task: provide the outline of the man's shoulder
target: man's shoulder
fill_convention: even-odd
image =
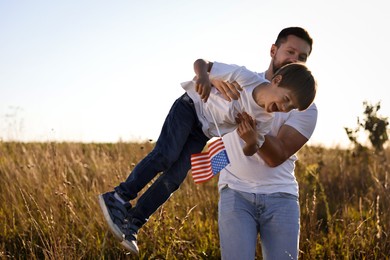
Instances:
[[[274,113],[276,118],[284,118],[286,119],[292,117],[305,117],[309,115],[317,115],[318,111],[317,112],[317,107],[315,103],[312,103],[307,109],[303,111],[299,111],[295,109],[290,111],[290,112],[285,113],[283,112],[276,112]]]
[[[275,113],[274,121],[272,123],[272,133],[276,136],[279,130],[282,125],[288,125],[292,127],[309,139],[315,128],[317,121],[317,116],[318,114],[316,105],[313,103],[309,108],[304,111],[293,110],[287,113],[283,113],[279,112]]]

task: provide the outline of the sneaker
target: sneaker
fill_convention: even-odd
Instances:
[[[112,233],[120,240],[122,245],[127,249],[132,252],[138,254],[139,250],[137,245],[136,240],[137,229],[130,224],[128,218],[128,213],[131,208],[131,204],[128,202],[124,204],[114,197],[115,191],[113,191],[98,195],[100,206],[102,210],[107,223]],[[136,229],[132,231],[132,229]]]
[[[137,254],[138,254],[139,250],[137,243],[137,236],[138,230],[139,228],[135,225],[129,222],[122,226],[122,230],[124,231],[123,240],[121,243],[125,248]]]

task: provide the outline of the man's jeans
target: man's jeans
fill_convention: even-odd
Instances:
[[[220,191],[219,210],[219,227],[220,241],[222,260],[230,259],[251,260],[255,259],[257,239],[257,235],[260,234],[263,257],[265,259],[297,259],[298,255],[300,216],[298,198],[291,194],[285,193],[257,194],[249,193],[233,190],[226,186]]]
[[[174,102],[166,118],[159,137],[154,148],[143,160],[139,162],[125,181],[115,188],[116,192],[125,200],[131,200],[136,198],[138,193],[160,172],[163,172],[148,189],[138,200],[136,205],[132,209],[132,217],[139,221],[139,226],[143,225],[148,219],[171,195],[176,190],[184,180],[191,166],[190,160],[191,154],[198,153],[202,151],[209,138],[205,136],[195,110],[193,102],[186,93]]]

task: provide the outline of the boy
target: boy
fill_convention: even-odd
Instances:
[[[235,65],[229,65],[217,62],[213,63],[202,59],[197,59],[194,64],[194,70],[196,74],[196,81],[182,83],[182,86],[194,102],[196,111],[199,119],[202,124],[203,131],[208,137],[213,137],[225,134],[234,131],[237,127],[236,119],[238,115],[244,112],[248,113],[255,119],[258,135],[257,146],[260,147],[264,141],[264,135],[269,132],[273,116],[271,112],[288,112],[295,108],[302,111],[308,108],[313,101],[316,93],[316,86],[314,78],[305,65],[296,63],[284,66],[277,71],[270,82],[243,67]],[[211,87],[210,80],[214,79],[229,82],[235,82],[242,87],[240,99],[228,101],[221,96],[217,89]],[[257,150],[246,146],[243,149],[245,156],[252,156]],[[222,132],[217,133],[215,124],[215,120]]]

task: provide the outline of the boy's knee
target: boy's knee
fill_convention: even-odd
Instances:
[[[155,159],[155,160],[159,161],[161,165],[162,165],[164,170],[169,168],[177,159],[177,158],[167,152],[164,151],[156,147],[152,152]]]
[[[167,177],[169,178],[164,178],[162,181],[163,186],[164,184],[165,189],[171,192],[171,193],[177,190],[182,182],[183,181],[179,180],[173,178]]]

